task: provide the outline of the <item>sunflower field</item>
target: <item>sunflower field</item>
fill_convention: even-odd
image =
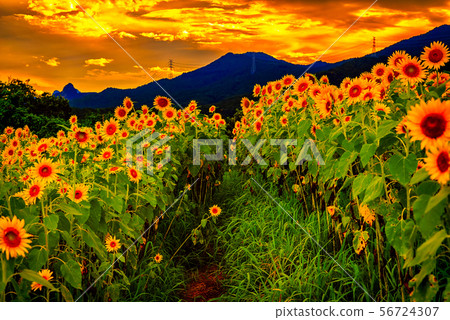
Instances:
[[[329,84],[328,78],[305,74],[299,78],[290,75],[264,85],[255,85],[252,98],[242,98],[239,120],[226,120],[211,106],[208,115],[203,115],[194,100],[184,109],[176,109],[169,98],[157,96],[152,107],[135,108],[129,97],[116,109],[114,117],[97,123],[94,128],[80,126],[75,116],[52,138],[40,138],[25,128],[7,127],[0,137],[1,166],[0,175],[0,245],[1,255],[0,301],[327,301],[446,301],[450,299],[449,239],[450,121],[450,74],[439,70],[449,61],[449,49],[438,41],[425,48],[421,57],[412,57],[402,51],[395,52],[385,64],[381,62],[355,79],[345,78],[339,86]],[[229,142],[230,158],[215,162],[204,155],[213,154],[215,147],[203,147],[200,166],[193,161],[194,139],[218,139]],[[203,266],[214,266],[216,293],[209,296],[190,275]],[[263,160],[240,165],[248,155],[248,144],[241,143],[244,138],[254,146],[260,141],[284,139],[286,153],[280,157],[280,144],[261,143],[258,152]],[[296,162],[306,141],[313,141],[323,161],[319,161],[315,152],[303,163]],[[170,162],[161,163],[169,152]],[[160,144],[145,139],[150,135]]]

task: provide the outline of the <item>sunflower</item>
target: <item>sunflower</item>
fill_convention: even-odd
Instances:
[[[383,79],[382,84],[383,82],[386,86],[387,85],[391,84],[394,79],[395,79],[395,75],[393,69],[391,67],[387,67],[383,76]]]
[[[2,158],[6,159],[9,158],[13,158],[15,155],[15,148],[11,146],[9,146],[5,148],[2,153]]]
[[[154,100],[153,104],[156,109],[160,111],[162,111],[166,108],[171,106],[171,102],[168,98],[160,96],[157,96]]]
[[[107,148],[103,148],[100,152],[100,160],[105,161],[112,159],[113,154],[114,156],[114,150],[109,147],[105,147]]]
[[[433,68],[437,70],[441,67],[445,65],[449,60],[449,51],[448,47],[441,42],[437,41],[432,43],[431,43],[430,47],[425,47],[423,52],[420,58],[423,60],[425,66],[429,68]]]
[[[76,115],[72,115],[69,119],[70,124],[73,125],[77,123],[77,117]]]
[[[331,217],[333,217],[335,213],[335,209],[337,209],[333,206],[328,206],[327,208],[327,212],[329,213]]]
[[[373,89],[366,89],[363,94],[361,100],[365,102],[369,101],[375,98],[376,95]]]
[[[427,102],[421,101],[421,103],[410,110],[407,115],[407,127],[410,131],[411,141],[421,140],[421,148],[429,148],[438,141],[443,140],[448,140],[450,137],[450,101],[442,101],[433,99]]]
[[[11,135],[14,131],[14,128],[9,126],[4,129],[4,133],[7,135]]]
[[[448,141],[441,140],[432,147],[430,149],[425,160],[425,167],[427,171],[430,175],[431,179],[437,180],[441,184],[446,185],[450,179],[450,146]]]
[[[310,93],[311,97],[313,97],[314,98],[319,96],[322,92],[323,88],[321,86],[317,85],[312,85],[310,88]]]
[[[261,86],[258,84],[256,84],[253,89],[253,93],[254,97],[258,97],[260,95],[261,91]]]
[[[274,84],[274,92],[277,93],[281,92],[281,91],[283,87],[283,85],[281,81],[276,81]]]
[[[375,100],[383,101],[385,99],[386,95],[386,87],[383,85],[378,85],[373,89],[374,91],[374,96]]]
[[[216,108],[214,105],[209,108],[209,113],[214,113]]]
[[[347,89],[350,84],[351,84],[352,80],[348,77],[347,77],[343,79],[340,86],[341,89]]]
[[[304,93],[312,84],[310,80],[308,78],[302,77],[303,78],[298,79],[294,87],[296,92],[300,94]]]
[[[385,64],[383,63],[379,63],[373,66],[371,71],[374,77],[380,79],[384,76],[387,70],[387,68]]]
[[[110,118],[110,120],[106,120],[100,132],[101,137],[105,140],[110,140],[114,139],[115,135],[119,132],[119,124],[114,118]]]
[[[403,81],[412,85],[423,81],[426,77],[426,71],[422,63],[415,57],[411,58],[407,58],[402,60],[398,67],[400,72],[399,76]]]
[[[120,130],[119,135],[119,136],[121,139],[125,139],[129,137],[129,132],[127,131],[129,130],[124,129]]]
[[[346,90],[346,94],[350,103],[354,103],[360,101],[362,97],[362,93],[365,87],[365,83],[360,79],[356,79],[352,81],[351,82],[349,86],[348,86]]]
[[[167,107],[161,112],[163,113],[163,117],[166,121],[170,121],[174,120],[177,115],[176,109],[175,109],[172,107]]]
[[[324,84],[329,84],[329,79],[327,75],[323,75],[323,77],[322,75],[319,81]]]
[[[160,263],[162,261],[163,257],[162,255],[158,253],[154,258],[154,260],[158,263]]]
[[[44,158],[42,158],[36,162],[31,170],[30,174],[33,179],[40,180],[46,183],[49,183],[55,181],[58,177],[59,170],[57,164],[52,162],[52,160]]]
[[[286,75],[282,78],[282,82],[284,86],[288,87],[294,83],[295,79],[296,78],[292,75]]]
[[[284,115],[280,118],[280,122],[283,127],[287,125],[288,123],[288,119],[286,115]]]
[[[52,280],[53,278],[52,274],[54,273],[48,269],[42,269],[38,274],[44,279],[48,281]],[[40,290],[42,289],[42,285],[36,282],[32,282],[31,287],[32,291]]]
[[[332,100],[329,94],[324,94],[326,95],[321,96],[320,100],[317,102],[317,106],[320,113],[323,117],[329,116],[331,114],[332,108]]]
[[[124,107],[120,106],[116,108],[114,114],[116,118],[116,119],[121,120],[125,120],[127,118],[128,110]]]
[[[77,128],[73,134],[73,138],[76,140],[80,147],[84,147],[88,144],[89,144],[91,137],[91,129],[89,128]]]
[[[153,128],[156,124],[157,123],[155,119],[151,118],[147,120],[146,125],[149,128]]]
[[[115,236],[108,236],[105,241],[105,245],[108,252],[112,252],[116,253],[121,247],[120,240],[115,238]]]
[[[262,125],[262,121],[259,121],[259,120],[255,122],[253,126],[256,133],[259,133],[261,131]]]
[[[123,168],[116,166],[112,167],[111,167],[108,169],[110,174],[115,174],[121,171],[122,171]]]
[[[21,192],[16,193],[15,197],[20,197],[24,200],[26,205],[30,205],[35,204],[36,200],[37,199],[41,199],[44,189],[45,185],[42,181],[36,180],[37,181],[32,181],[27,189],[25,189]]]
[[[381,112],[379,111],[386,113],[384,114],[389,114],[391,110],[390,109],[389,107],[382,103],[375,103],[374,108],[376,113],[377,112]]]
[[[211,216],[215,217],[220,215],[221,213],[221,208],[216,205],[213,205],[213,206],[209,208],[209,213],[210,211]]]
[[[134,105],[132,101],[129,97],[125,97],[123,101],[123,107],[125,107],[128,111],[132,109]]]
[[[14,258],[18,256],[24,256],[28,252],[28,248],[31,248],[30,244],[32,240],[28,239],[31,235],[27,233],[24,228],[25,220],[19,220],[15,215],[12,220],[8,217],[0,217],[0,247],[1,251],[6,253],[7,260],[9,260],[9,257]]]
[[[388,61],[388,65],[393,68],[397,68],[401,64],[402,60],[408,59],[412,57],[404,51],[396,51],[389,57]]]
[[[244,99],[243,97],[240,104],[242,108],[249,108],[251,104],[250,105],[250,100],[248,98],[244,97]]]
[[[135,182],[139,182],[141,179],[141,174],[136,168],[132,167],[128,168],[128,174],[130,181]]]
[[[74,186],[76,187],[75,188],[71,187],[69,187],[68,194],[69,199],[77,203],[80,203],[81,201],[88,200],[88,194],[89,186],[82,184],[78,184]]]

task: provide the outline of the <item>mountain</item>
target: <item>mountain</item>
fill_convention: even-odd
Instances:
[[[55,92],[54,95],[60,95],[68,99],[72,107],[79,108],[110,108],[120,105],[124,97],[129,96],[139,106],[144,104],[152,105],[155,95],[171,96],[174,103],[185,107],[191,100],[196,100],[201,106],[208,107],[213,104],[222,109],[231,103],[235,106],[239,104],[241,97],[251,93],[256,82],[262,84],[280,78],[286,74],[298,75],[303,73],[308,66],[293,64],[273,57],[261,52],[248,52],[250,53],[238,54],[228,53],[208,65],[190,72],[185,73],[173,79],[163,79],[132,89],[122,89],[108,88],[98,93],[81,93],[70,84],[66,86],[62,92]],[[331,64],[323,62],[318,62],[311,68],[310,72],[317,72],[329,69],[340,64]],[[223,110],[227,116],[234,113]]]
[[[63,89],[60,93],[57,89],[53,92],[53,96],[57,97],[60,96],[70,101],[73,100],[77,99],[86,95],[90,94],[92,93],[83,93],[76,89],[72,83],[68,83]]]
[[[171,97],[174,103],[185,107],[191,100],[196,100],[203,109],[213,104],[226,116],[232,115],[237,107],[242,96],[250,96],[255,83],[263,84],[278,79],[287,74],[291,74],[298,77],[309,67],[304,65],[298,65],[283,61],[261,52],[250,52],[242,54],[228,53],[211,63],[201,68],[183,74],[173,79],[163,79],[132,89],[124,89],[108,88],[98,93],[82,93],[75,89],[71,83],[65,86],[62,92],[55,91],[54,95],[60,95],[69,99],[71,107],[80,108],[111,108],[121,104],[124,97],[128,96],[139,106],[144,104],[152,105],[155,96],[160,95]],[[403,50],[415,56],[419,56],[424,46],[428,46],[432,41],[441,41],[450,46],[450,25],[443,25],[424,34],[399,42],[376,53],[359,58],[353,58],[335,63],[317,62],[307,71],[318,75],[327,74],[331,83],[338,84],[346,76],[355,77],[365,71],[369,71],[377,62],[387,62],[387,58],[396,50]]]

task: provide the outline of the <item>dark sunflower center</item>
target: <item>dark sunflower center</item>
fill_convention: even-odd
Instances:
[[[430,138],[436,139],[437,138],[441,137],[444,133],[446,129],[446,126],[447,122],[443,116],[442,114],[435,113],[431,113],[424,117],[420,124],[423,134]]]
[[[418,76],[420,71],[420,70],[417,65],[410,63],[408,64],[406,64],[403,68],[404,73],[407,77],[414,78]]]
[[[359,96],[362,90],[360,86],[355,86],[350,89],[350,95],[351,97],[355,97]]]
[[[378,69],[376,72],[376,73],[378,76],[382,76],[384,74],[384,70],[382,69]]]
[[[35,185],[31,187],[29,193],[31,197],[34,197],[38,195],[40,190],[39,186]]]
[[[167,117],[172,118],[173,116],[173,112],[172,111],[168,111],[166,114]]]
[[[21,238],[19,233],[17,229],[13,228],[7,228],[5,231],[4,235],[4,239],[3,239],[7,246],[7,247],[14,248],[19,246],[21,242]]]
[[[116,129],[115,125],[111,125],[113,124],[109,125],[108,125],[106,130],[108,135],[111,135],[115,133]]]
[[[134,178],[138,177],[137,176],[137,172],[135,170],[131,170],[131,176]]]
[[[52,171],[51,167],[47,165],[43,165],[39,170],[39,173],[41,177],[47,177],[51,175]]]
[[[329,101],[327,101],[325,107],[326,107],[326,111],[329,112],[331,111],[331,102]]]
[[[119,112],[118,112],[120,117],[124,117],[126,114],[125,110],[121,109],[120,108]]]
[[[428,57],[429,59],[432,63],[436,63],[440,62],[443,58],[444,56],[442,51],[438,49],[434,49],[432,50],[431,50]]]
[[[113,241],[111,241],[110,246],[111,247],[113,248],[116,247],[116,243]]]
[[[302,92],[306,90],[307,86],[307,84],[305,83],[303,83],[299,85],[299,90]]]
[[[103,155],[104,159],[105,157],[106,159],[111,157],[111,153],[107,151],[107,153],[106,151]]]
[[[77,199],[77,200],[81,198],[83,195],[83,193],[79,190],[78,189],[75,193],[75,199]]]
[[[438,155],[438,156],[436,160],[437,166],[440,172],[444,173],[447,172],[450,166],[450,158],[448,152],[444,151]]]
[[[167,106],[168,105],[168,101],[165,99],[161,99],[158,101],[158,105],[163,108]]]
[[[390,73],[387,78],[387,79],[389,83],[393,81],[393,75],[394,74]]]
[[[80,142],[85,142],[87,139],[87,134],[84,132],[77,132],[76,135],[76,139]]]

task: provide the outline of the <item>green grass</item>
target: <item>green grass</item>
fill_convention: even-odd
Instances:
[[[221,204],[223,211],[223,225],[217,236],[216,245],[224,250],[220,265],[227,275],[225,282],[226,292],[219,300],[226,301],[371,301],[370,297],[348,276],[336,262],[340,264],[372,297],[376,298],[378,289],[376,279],[372,279],[363,256],[357,256],[354,252],[349,238],[340,249],[333,248],[331,220],[325,213],[305,217],[300,210],[301,205],[293,195],[284,195],[274,198],[289,214],[283,211],[259,186],[247,177],[240,176],[235,172],[226,175],[216,200]],[[302,230],[301,225],[336,261],[332,259]],[[272,197],[278,193],[269,184],[261,184]],[[389,297],[389,301],[400,300],[399,294],[395,292]],[[251,185],[253,189],[253,195],[249,190]],[[258,183],[264,181],[259,177]],[[298,226],[292,218],[298,221]]]

